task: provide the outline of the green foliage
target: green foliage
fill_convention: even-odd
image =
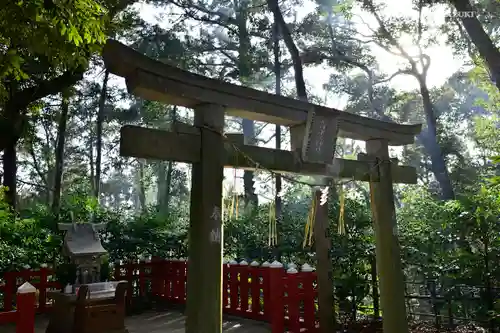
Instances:
[[[7,1],[0,12],[0,44],[5,46],[0,54],[0,81],[4,82],[4,78],[27,79],[47,66],[54,69],[69,68],[74,68],[81,65],[86,66],[90,54],[97,51],[100,44],[105,41],[106,10],[98,1],[90,0],[62,1],[19,0]],[[36,58],[38,63],[33,63]]]
[[[31,267],[38,267],[42,263],[46,263],[47,258],[52,258],[60,243],[60,238],[47,227],[46,220],[37,216],[36,211],[31,217],[21,216],[12,213],[10,209],[3,199],[3,190],[0,194],[0,272],[8,270],[20,269],[28,264]]]
[[[137,258],[141,256],[152,255],[163,257],[177,257],[186,256],[186,226],[171,218],[160,215],[153,210],[149,210],[141,214],[128,216],[122,212],[105,211],[94,206],[95,198],[75,197],[64,202],[59,219],[55,218],[48,207],[40,205],[25,210],[17,216],[11,213],[4,201],[0,199],[0,272],[21,269],[27,265],[34,268],[39,267],[42,263],[64,265],[59,272],[62,278],[67,279],[67,265],[61,256],[62,248],[62,235],[57,228],[57,221],[87,221],[91,218],[95,223],[106,223],[107,227],[102,233],[103,244],[109,253],[109,261]],[[109,270],[100,272],[105,275],[110,275]]]
[[[444,295],[460,296],[461,291],[453,287],[459,284],[488,286],[498,283],[491,278],[500,276],[500,267],[494,263],[500,252],[500,225],[497,220],[500,213],[500,186],[478,186],[456,200],[444,202],[437,201],[428,193],[422,190],[413,189],[405,193],[403,208],[399,211],[400,232],[406,275],[418,279],[437,280]],[[484,302],[478,310],[484,317],[488,310],[488,304]],[[490,291],[482,290],[486,294]]]

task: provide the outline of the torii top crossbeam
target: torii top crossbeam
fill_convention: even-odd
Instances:
[[[414,143],[414,137],[421,131],[421,125],[405,125],[386,122],[349,113],[338,110],[268,93],[261,91],[228,83],[189,72],[150,58],[114,40],[109,40],[104,48],[103,55],[106,68],[113,74],[126,78],[128,91],[137,96],[150,100],[154,100],[186,107],[193,108],[200,104],[211,103],[225,106],[226,114],[253,120],[273,123],[288,126],[298,125],[306,122],[309,112],[314,111],[318,116],[329,117],[337,117],[339,129],[338,136],[359,140],[384,139],[392,146],[398,146]]]

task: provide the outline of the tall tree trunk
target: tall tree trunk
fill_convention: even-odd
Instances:
[[[75,70],[70,70],[57,77],[39,82],[35,85],[24,89],[19,89],[19,85],[14,84],[9,87],[9,98],[3,108],[4,117],[0,121],[0,150],[4,150],[3,159],[3,166],[4,172],[3,181],[3,185],[9,188],[5,195],[5,199],[12,209],[16,209],[17,183],[17,154],[16,149],[17,143],[22,133],[26,120],[26,116],[25,112],[28,108],[30,104],[47,96],[61,92],[63,89],[73,85],[83,77],[84,68],[78,68]]]
[[[164,204],[165,198],[165,185],[166,173],[166,169],[165,162],[163,161],[157,161],[156,163],[157,191],[156,199],[157,203],[157,212],[161,213],[164,211],[165,207],[164,208],[165,202]]]
[[[424,112],[426,116],[426,121],[427,127],[418,137],[431,158],[432,166],[432,170],[441,188],[441,197],[444,199],[452,199],[454,195],[453,187],[446,167],[446,163],[440,146],[437,139],[437,122],[434,108],[426,82],[427,78],[427,73],[431,63],[430,58],[422,54],[418,60],[408,54],[388,29],[371,1],[364,2],[379,24],[379,30],[381,34],[391,46],[397,49],[401,56],[407,60],[411,67],[410,71],[405,73],[416,78],[419,84],[420,91],[422,98]],[[420,6],[418,30],[418,34],[421,35],[421,20],[422,22],[421,7],[422,3],[419,3]],[[374,111],[378,112],[382,115],[382,111],[374,107]],[[387,52],[391,53],[388,47],[384,47]],[[373,76],[367,73],[371,81]]]
[[[99,106],[96,125],[96,153],[95,174],[94,195],[99,202],[100,186],[101,183],[102,157],[103,127],[105,111],[105,107],[107,96],[107,88],[109,73],[106,69],[103,81],[100,95]]]
[[[141,159],[138,160],[139,167],[138,171],[137,188],[137,194],[139,206],[138,209],[142,212],[144,212],[146,208],[146,194],[145,173],[145,161]]]
[[[430,98],[430,94],[426,85],[424,78],[419,78],[419,75],[415,75],[421,84],[421,95],[423,99],[423,106],[426,116],[426,124],[429,126],[416,136],[416,142],[424,147],[425,153],[431,157],[431,171],[439,184],[441,191],[441,198],[445,200],[454,198],[454,191],[452,184],[446,165],[442,150],[437,141],[437,123],[434,111],[434,106]],[[375,113],[374,115],[381,120],[388,122],[396,122],[391,117],[387,115],[379,108],[372,108]],[[433,132],[429,132],[429,128],[433,128]]]
[[[330,246],[324,246],[332,242],[327,236],[328,232],[327,225],[328,200],[321,209],[318,209],[316,214],[319,218],[318,224],[324,225],[324,232],[319,232],[316,228],[314,235],[316,246],[318,272],[321,266],[321,273],[318,273],[318,281],[323,281],[317,285],[320,290],[331,290],[333,283],[333,276],[331,268]],[[303,71],[303,66],[299,51],[285,22],[277,0],[268,0],[268,7],[272,12],[274,17],[274,21],[277,25],[287,48],[292,57],[297,95],[299,99],[307,102],[308,100]],[[327,292],[328,297],[322,298],[320,312],[320,325],[322,332],[332,331],[335,321],[334,300],[333,290],[331,295]],[[301,146],[301,141],[304,137],[304,125],[295,128],[295,134],[293,133],[294,128],[290,128],[292,149],[296,149]],[[325,254],[328,258],[327,260],[319,259],[318,253]],[[312,195],[318,197],[318,189],[312,189]],[[317,181],[324,181],[324,177],[318,176],[313,178]],[[333,187],[332,192],[336,192]],[[317,244],[321,243],[322,247]]]
[[[173,161],[159,161],[157,165],[158,168],[157,173],[157,211],[163,214],[167,214],[169,210],[170,200],[170,191],[172,179],[173,167]],[[178,107],[174,106],[169,109],[170,117],[170,130],[174,129],[173,125],[177,119],[177,108]]]
[[[5,194],[5,199],[6,203],[10,206],[12,210],[16,210],[17,187],[16,189],[17,181],[17,153],[16,149],[17,143],[17,139],[12,135],[6,142],[3,154],[3,186],[7,187]]]
[[[3,159],[3,186],[7,187],[5,194],[5,200],[12,210],[16,210],[17,186],[17,143],[19,139],[22,128],[23,116],[21,111],[15,108],[15,101],[7,104],[4,110],[4,120],[1,122],[8,126],[2,129],[2,141],[4,142]]]
[[[91,133],[88,140],[89,150],[89,159],[90,177],[90,181],[91,191],[90,195],[93,195],[95,192],[95,174],[94,153],[94,139],[91,130]]]
[[[303,71],[303,66],[299,51],[294,41],[290,31],[287,26],[279,6],[278,0],[268,0],[268,6],[270,10],[273,14],[274,20],[277,24],[282,37],[287,48],[291,56],[293,65],[294,73],[295,85],[297,92],[297,97],[301,100],[308,101],[307,92],[305,84],[304,76]]]
[[[238,69],[240,81],[243,85],[247,86],[249,82],[248,81],[251,75],[250,58],[250,49],[251,45],[250,36],[247,28],[248,12],[247,3],[242,1],[235,1],[234,3],[237,10],[236,18],[238,27],[239,40],[238,57]],[[252,204],[255,208],[258,204],[258,197],[255,192],[254,183],[254,172],[250,170],[245,170],[243,178],[244,182],[245,201],[245,205]],[[242,119],[243,134],[244,138],[244,143],[248,145],[255,145],[255,125],[253,120],[246,119]]]
[[[438,142],[437,135],[437,122],[434,110],[434,106],[431,100],[430,94],[424,78],[420,76],[418,77],[423,104],[424,111],[426,115],[426,135],[421,135],[422,142],[431,159],[433,173],[441,189],[441,198],[444,200],[449,200],[455,197],[453,186],[448,172],[442,150]]]
[[[54,181],[52,203],[52,211],[56,217],[59,212],[60,208],[60,204],[62,184],[64,163],[64,153],[66,133],[67,123],[69,111],[69,92],[62,92],[62,101],[61,112],[59,117],[56,148],[55,151],[55,164]]]
[[[273,49],[274,61],[275,83],[275,91],[276,95],[281,95],[281,70],[279,28],[278,24],[275,22],[273,26]],[[284,223],[282,219],[282,200],[281,196],[282,186],[282,178],[280,174],[276,174],[275,179],[275,206],[276,229],[276,234],[279,234],[279,229],[282,223]],[[281,148],[281,125],[275,125],[275,148],[279,151]],[[281,262],[281,250],[280,252],[279,241],[274,248],[274,256],[277,261]]]
[[[460,19],[471,40],[476,47],[480,55],[485,61],[490,71],[490,73],[498,89],[500,90],[500,52],[486,32],[476,15],[472,17],[460,17]],[[455,8],[459,12],[474,12],[476,11],[469,0],[448,0]]]
[[[244,197],[245,205],[251,205],[256,208],[258,204],[258,197],[255,191],[254,172],[250,170],[245,170],[243,175],[244,189]],[[255,125],[253,121],[246,119],[242,119],[242,123],[244,140],[244,144],[249,145],[255,145]]]
[[[280,34],[291,56],[294,72],[295,86],[298,99],[307,102],[308,98],[303,71],[303,64],[299,50],[296,45],[280,9],[278,0],[268,0],[267,2],[269,10],[273,13],[274,21],[278,26]],[[297,151],[301,149],[302,140],[304,135],[305,125],[300,125],[290,127],[291,145],[293,151]]]
[[[174,162],[172,161],[168,161],[167,164],[166,178],[165,187],[165,204],[166,212],[168,212],[171,199],[171,187],[173,172]],[[171,116],[172,122],[173,125],[176,122],[177,118],[177,106],[173,106],[172,111],[171,109],[172,118]]]

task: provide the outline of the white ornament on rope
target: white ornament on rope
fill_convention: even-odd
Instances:
[[[322,189],[321,190],[320,205],[322,206],[326,203],[328,196],[329,191],[329,187],[328,186]]]

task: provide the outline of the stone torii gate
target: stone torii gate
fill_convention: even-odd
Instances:
[[[106,68],[112,73],[125,78],[129,92],[143,98],[195,109],[194,126],[176,122],[173,132],[125,125],[121,130],[120,155],[125,156],[193,163],[190,218],[186,333],[222,333],[222,234],[221,207],[223,167],[254,169],[257,163],[266,169],[283,172],[346,178],[369,182],[374,206],[376,250],[385,333],[407,333],[403,278],[397,238],[392,183],[416,183],[416,171],[412,167],[400,166],[390,161],[388,147],[414,143],[414,136],[420,132],[421,125],[403,125],[384,122],[228,83],[191,73],[149,58],[116,41],[109,40],[104,49],[103,56]],[[292,127],[292,152],[245,145],[241,134],[223,134],[224,114]],[[357,160],[332,159],[336,136],[366,141],[367,153],[359,156]]]

